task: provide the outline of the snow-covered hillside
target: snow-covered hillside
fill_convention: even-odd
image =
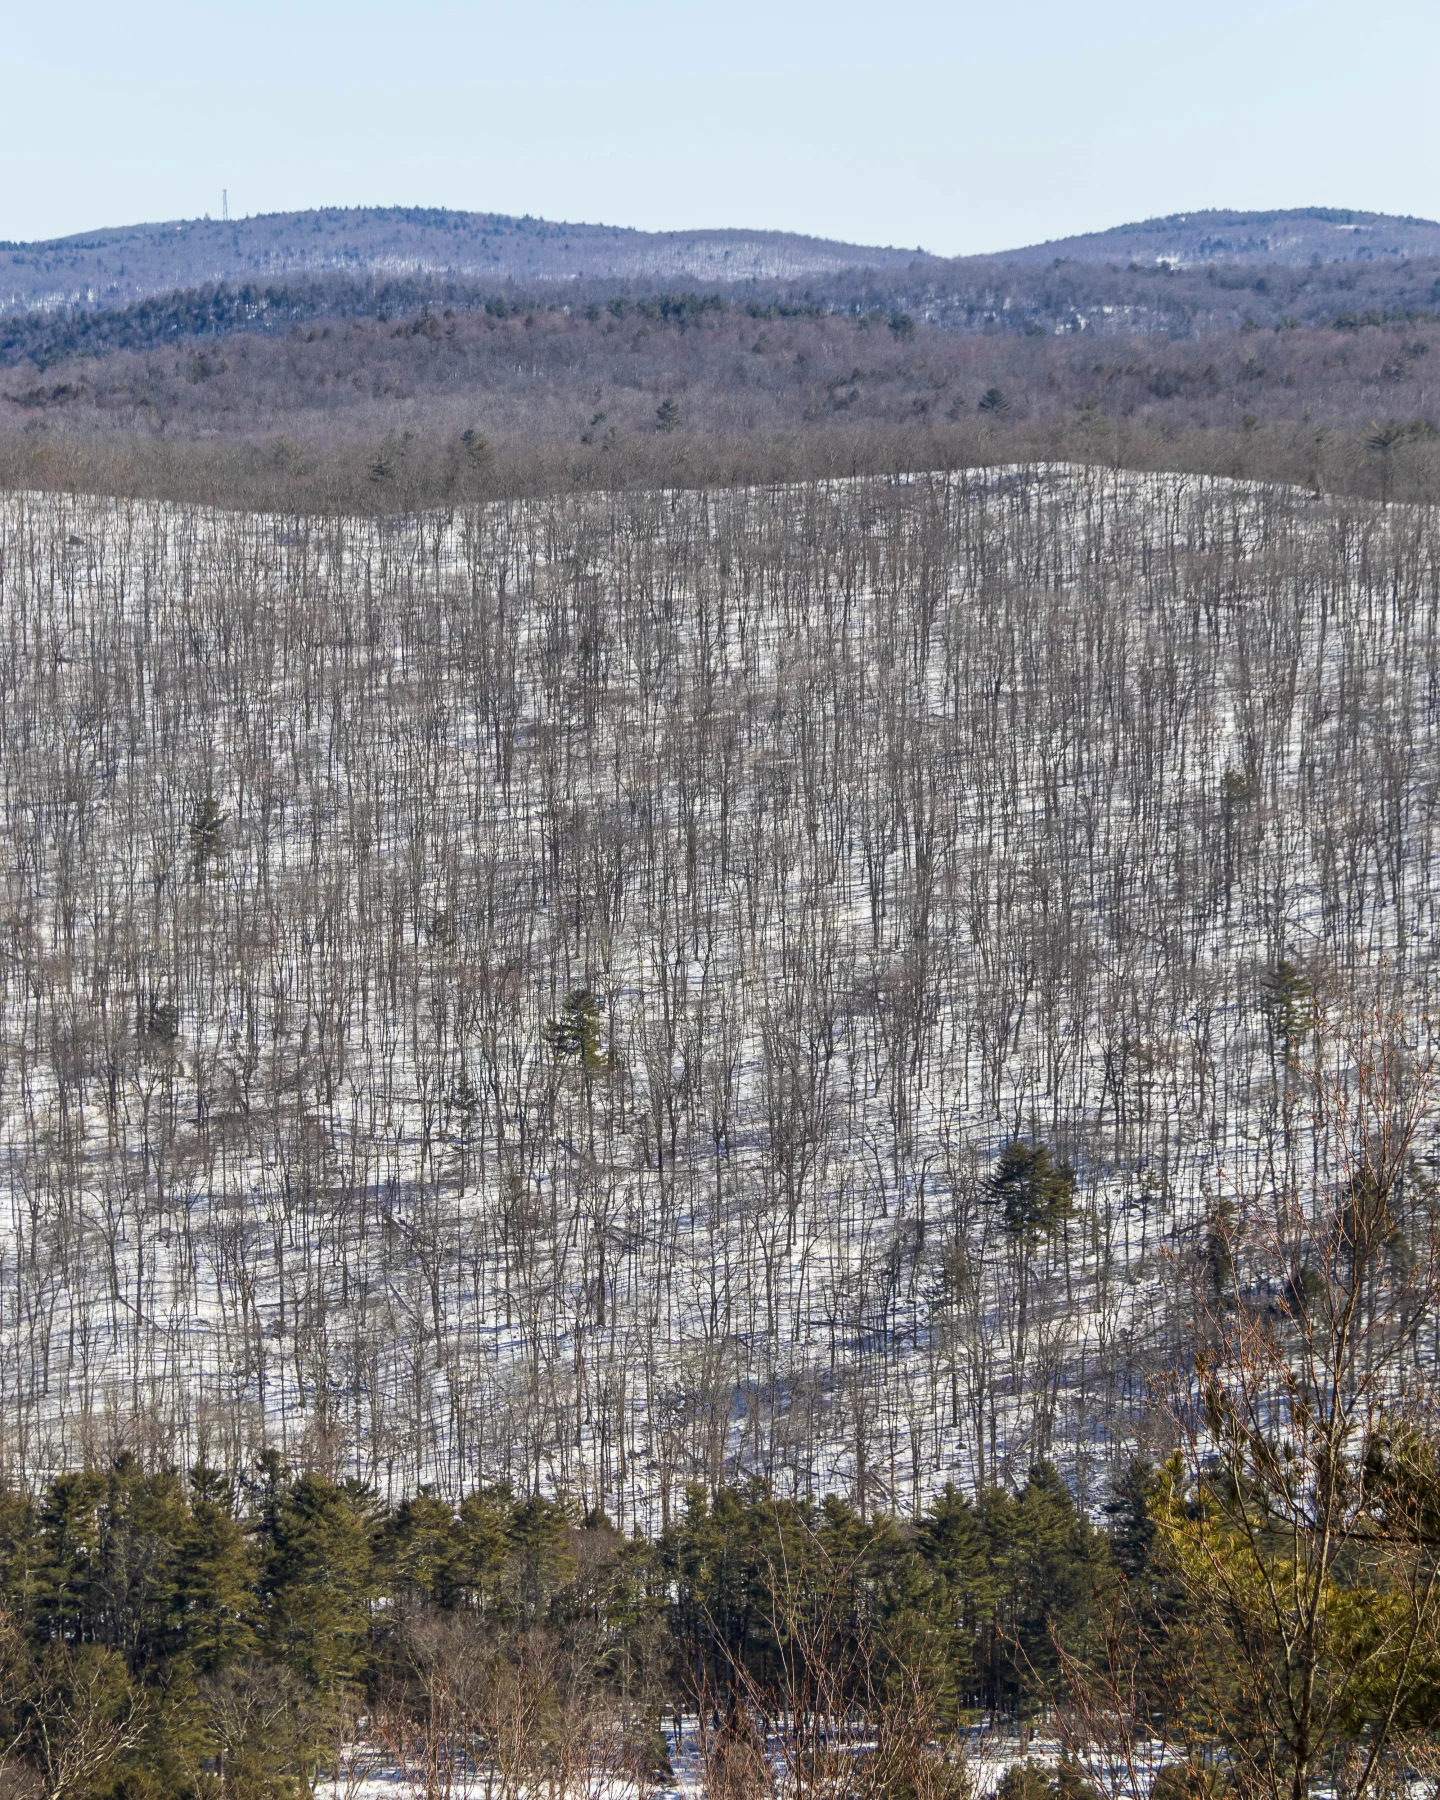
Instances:
[[[945,1481],[984,1482],[1053,1455],[1094,1496],[1118,1447],[1146,1431],[1147,1381],[1177,1344],[1191,1264],[1216,1207],[1246,1204],[1301,1163],[1277,1006],[1376,993],[1418,1032],[1435,960],[1439,563],[1436,517],[1216,481],[1053,468],[754,491],[574,497],[382,523],[266,517],[40,494],[0,499],[0,784],[6,852],[0,935],[0,1462],[17,1478],[130,1446],[163,1459],[240,1462],[265,1445],[399,1489],[508,1476],[631,1522],[657,1520],[690,1481],[749,1475],[907,1510]],[[1077,1208],[1050,1233],[1010,1230],[984,1179],[1015,1134],[1074,1164]]]

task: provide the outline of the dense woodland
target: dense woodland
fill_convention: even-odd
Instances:
[[[898,314],[845,319],[813,311],[721,310],[674,296],[597,318],[529,309],[462,319],[424,311],[401,321],[319,321],[288,337],[250,337],[10,371],[1,405],[0,478],[6,487],[147,495],[273,510],[373,515],[496,498],[678,485],[696,487],[968,467],[1036,458],[1273,479],[1380,499],[1430,500],[1440,479],[1433,411],[1433,324],[1397,322],[1170,342],[947,334]]]
[[[992,335],[1085,334],[1096,339],[1136,337],[1202,338],[1240,331],[1430,322],[1440,305],[1440,257],[1376,263],[1329,263],[1315,266],[1078,262],[1057,258],[1032,267],[987,258],[961,264],[919,263],[908,269],[857,267],[814,274],[803,280],[667,281],[656,273],[648,279],[482,280],[453,274],[382,272],[271,276],[169,289],[126,303],[0,311],[0,364],[45,367],[70,356],[201,344],[240,333],[276,335],[322,320],[401,320],[424,314],[511,316],[533,311],[579,314],[620,301],[644,318],[726,312],[761,315],[906,316],[951,332]]]
[[[356,1793],[369,1760],[428,1795],[603,1792],[696,1779],[714,1794],[958,1795],[982,1778],[972,1729],[1042,1726],[1065,1750],[1057,1773],[1017,1763],[1005,1800],[1131,1795],[1370,1798],[1429,1771],[1440,1656],[1434,1385],[1440,1347],[1434,1020],[1440,545],[1433,508],[1396,497],[1415,437],[1374,452],[1387,492],[1376,500],[1241,479],[1042,463],[719,487],[494,497],[496,452],[472,434],[447,506],[320,516],[22,490],[0,497],[0,793],[7,853],[0,907],[0,1713],[0,1791],[51,1796],[285,1794],[325,1776]],[[383,450],[372,486],[397,494],[404,450]],[[745,315],[744,331],[840,325]]]
[[[659,1539],[624,1538],[596,1513],[579,1522],[552,1501],[492,1487],[470,1492],[456,1510],[423,1492],[390,1509],[361,1487],[288,1472],[271,1456],[240,1485],[201,1468],[187,1482],[122,1461],[109,1471],[63,1477],[30,1502],[10,1495],[3,1508],[3,1588],[10,1615],[1,1645],[3,1732],[20,1764],[49,1784],[88,1763],[72,1792],[260,1794],[341,1763],[405,1768],[423,1792],[468,1791],[461,1762],[468,1751],[494,1763],[489,1792],[552,1784],[558,1768],[653,1786],[674,1781],[670,1752],[693,1746],[696,1719],[726,1709],[729,1732],[706,1721],[711,1769],[745,1751],[731,1716],[770,1687],[808,1631],[824,1629],[826,1658],[867,1705],[924,1698],[928,1724],[952,1725],[981,1703],[1032,1716],[1057,1673],[1048,1627],[1059,1622],[1079,1641],[1124,1564],[1149,1558],[1142,1471],[1119,1506],[1115,1541],[1086,1523],[1055,1471],[1039,1468],[1016,1495],[990,1490],[973,1505],[949,1489],[913,1528],[863,1519],[837,1499],[818,1506],[775,1502],[762,1492],[692,1490],[678,1519]]]
[[[0,483],[130,494],[280,510],[374,513],[563,490],[742,483],[1046,458],[1276,479],[1381,498],[1432,499],[1439,479],[1433,386],[1440,262],[1421,259],[1289,266],[918,263],[908,269],[837,268],[802,279],[667,286],[661,280],[499,283],[428,274],[289,276],[170,292],[127,305],[52,309],[10,316],[0,328]]]
[[[240,1469],[267,1448],[398,1491],[505,1479],[633,1524],[665,1521],[685,1483],[765,1477],[787,1495],[845,1489],[859,1506],[911,1512],[946,1479],[981,1487],[1054,1457],[1089,1505],[1138,1433],[1186,1312],[1184,1249],[1278,1178],[1327,1180],[1334,1149],[1288,1082],[1289,1006],[1325,1008],[1339,1043],[1378,1008],[1423,1045],[1435,949],[1436,572],[1430,514],[1180,477],[1014,474],[517,503],[388,523],[320,522],[25,495],[3,513],[5,906],[3,1139],[10,1224],[1,1265],[5,1469],[18,1481],[121,1451]]]
[[[147,1800],[358,1793],[376,1776],[426,1800],[690,1790],[748,1800],[779,1793],[965,1800],[1001,1759],[1000,1800],[1095,1800],[1099,1792],[1197,1796],[1306,1792],[1316,1777],[1351,1795],[1393,1791],[1434,1770],[1429,1735],[1440,1663],[1436,1608],[1416,1587],[1434,1583],[1435,1462],[1401,1455],[1371,1473],[1368,1503],[1341,1523],[1348,1555],[1317,1558],[1332,1594],[1314,1622],[1285,1586],[1291,1571],[1281,1506],[1251,1509],[1266,1545],[1250,1553],[1223,1485],[1186,1486],[1181,1462],[1127,1468],[1097,1530],[1053,1467],[1038,1464],[1021,1484],[964,1497],[948,1485],[913,1521],[863,1516],[843,1501],[783,1502],[764,1488],[689,1490],[684,1507],[659,1537],[623,1536],[597,1511],[579,1520],[555,1501],[488,1485],[449,1505],[426,1489],[390,1508],[360,1483],[292,1472],[271,1452],[244,1478],[143,1472],[132,1458],[0,1500],[0,1780],[7,1794]],[[1015,1737],[1039,1724],[1059,1735],[1059,1766],[1017,1758]],[[1355,1526],[1385,1522],[1384,1549],[1357,1560]],[[1266,1613],[1266,1582],[1289,1603],[1285,1636]]]
[[[1064,420],[1089,404],[1096,451],[1117,419],[1155,433],[1309,422],[1315,432],[1361,429],[1377,414],[1423,420],[1433,408],[1435,316],[1169,340],[946,333],[895,310],[844,316],[814,306],[729,305],[712,296],[672,294],[634,302],[621,298],[574,309],[495,300],[477,312],[418,308],[400,319],[321,316],[279,335],[251,333],[16,366],[6,381],[9,418],[65,433],[84,429],[235,439],[285,431],[317,447],[353,439],[375,445],[389,432],[454,444],[468,419],[499,447],[539,442],[602,443],[620,434],[760,435],[828,423],[987,420],[998,426]],[[675,418],[657,420],[657,407],[670,398]]]

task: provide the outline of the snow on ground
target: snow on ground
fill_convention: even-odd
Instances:
[[[748,1478],[910,1510],[949,1478],[970,1486],[1054,1455],[1089,1498],[1144,1421],[1207,1217],[1309,1167],[1264,981],[1283,957],[1331,995],[1375,985],[1420,1032],[1435,961],[1436,520],[1220,481],[1048,469],[742,492],[579,498],[393,521],[309,521],[32,493],[0,498],[0,794],[6,837],[0,1054],[0,1460],[18,1478],[116,1450],[241,1464],[265,1442],[395,1490],[503,1478],[649,1525],[678,1504],[685,1481]],[[981,1178],[1014,1132],[1056,1145],[1079,1171],[1078,1212],[1052,1239],[1027,1246],[1003,1229]],[[555,1048],[569,993],[597,995],[595,1067]]]

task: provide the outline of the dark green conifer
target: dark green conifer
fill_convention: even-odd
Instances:
[[[1073,1169],[1064,1160],[1057,1160],[1048,1146],[1028,1144],[1017,1137],[1005,1145],[987,1184],[991,1197],[1002,1205],[1006,1230],[1031,1245],[1054,1234],[1073,1211],[1076,1181]]]
[[[267,1560],[262,1585],[267,1604],[265,1635],[268,1649],[319,1689],[332,1691],[357,1677],[364,1662],[369,1605],[376,1588],[369,1496],[363,1488],[341,1487],[314,1473],[281,1483],[269,1506]]]

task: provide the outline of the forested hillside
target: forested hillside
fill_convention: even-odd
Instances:
[[[1099,262],[1166,261],[1178,264],[1248,264],[1273,265],[1375,261],[1440,255],[1440,224],[1433,220],[1348,209],[1308,207],[1254,211],[1208,209],[1159,217],[1003,253],[1006,260],[1037,262],[1057,258]]]
[[[1089,1502],[1149,1426],[1148,1376],[1167,1366],[1186,1327],[1189,1271],[1221,1221],[1285,1182],[1327,1181],[1331,1145],[1289,1070],[1313,1021],[1321,1060],[1379,1028],[1422,1043],[1435,951],[1436,559],[1431,515],[1218,481],[1049,470],[506,504],[372,524],[19,494],[3,510],[5,904],[3,1362],[5,1468],[16,1481],[119,1451],[240,1468],[266,1448],[395,1490],[503,1479],[600,1507],[623,1528],[665,1519],[685,1483],[764,1476],[784,1491],[911,1511],[947,1480],[982,1486],[1052,1457]]]
[[[1202,338],[1092,341],[1088,335],[952,333],[900,313],[833,314],[822,307],[726,303],[711,295],[664,294],[634,303],[619,296],[574,311],[493,299],[474,313],[423,309],[402,319],[317,319],[279,335],[253,333],[13,367],[0,387],[0,485],[143,495],[265,509],[379,515],[490,498],[946,468],[1037,458],[1275,479],[1384,499],[1430,499],[1440,481],[1440,441],[1433,418],[1435,319],[1336,319],[1322,327]]]
[[[1434,1409],[1440,1316],[1435,1022],[1440,546],[1433,509],[1222,478],[1039,464],[742,486],[464,500],[442,510],[323,518],[17,490],[0,501],[0,1609],[0,1784],[21,1800],[272,1800],[667,1793],[906,1800],[1167,1800],[1415,1792],[1432,1759],[1440,1638]]]
[[[925,257],[924,251],[851,245],[788,232],[730,229],[659,232],[423,207],[356,207],[261,215],[238,220],[195,219],[104,229],[46,242],[0,244],[0,313],[36,307],[124,305],[148,295],[215,280],[266,280],[290,272],[350,271],[402,277],[428,273],[502,281],[695,278],[735,282],[823,273],[857,265],[893,268]]]
[[[1275,479],[1384,499],[1431,499],[1440,476],[1433,370],[1440,263],[1251,270],[977,265],[959,273],[843,271],[822,281],[702,290],[623,282],[495,288],[460,280],[395,276],[210,286],[112,309],[72,309],[14,317],[0,333],[0,485],[128,494],[265,509],[357,514],[560,491],[800,478],[1042,459]]]
[[[1013,284],[1030,268],[1141,270],[1221,267],[1239,273],[1301,283],[1305,269],[1365,271],[1369,281],[1394,282],[1399,263],[1440,257],[1440,224],[1430,220],[1324,207],[1259,212],[1205,211],[1150,219],[1098,232],[979,255],[947,257],[918,248],[850,244],[789,232],[729,228],[650,232],[610,226],[421,207],[357,207],[259,215],[236,220],[194,219],[106,228],[44,242],[0,242],[0,314],[62,308],[101,311],[209,283],[259,284],[336,274],[387,281],[432,278],[527,284],[705,282],[731,287],[799,280],[824,287],[859,269],[882,281],[934,280],[943,287],[959,287],[999,270]]]

